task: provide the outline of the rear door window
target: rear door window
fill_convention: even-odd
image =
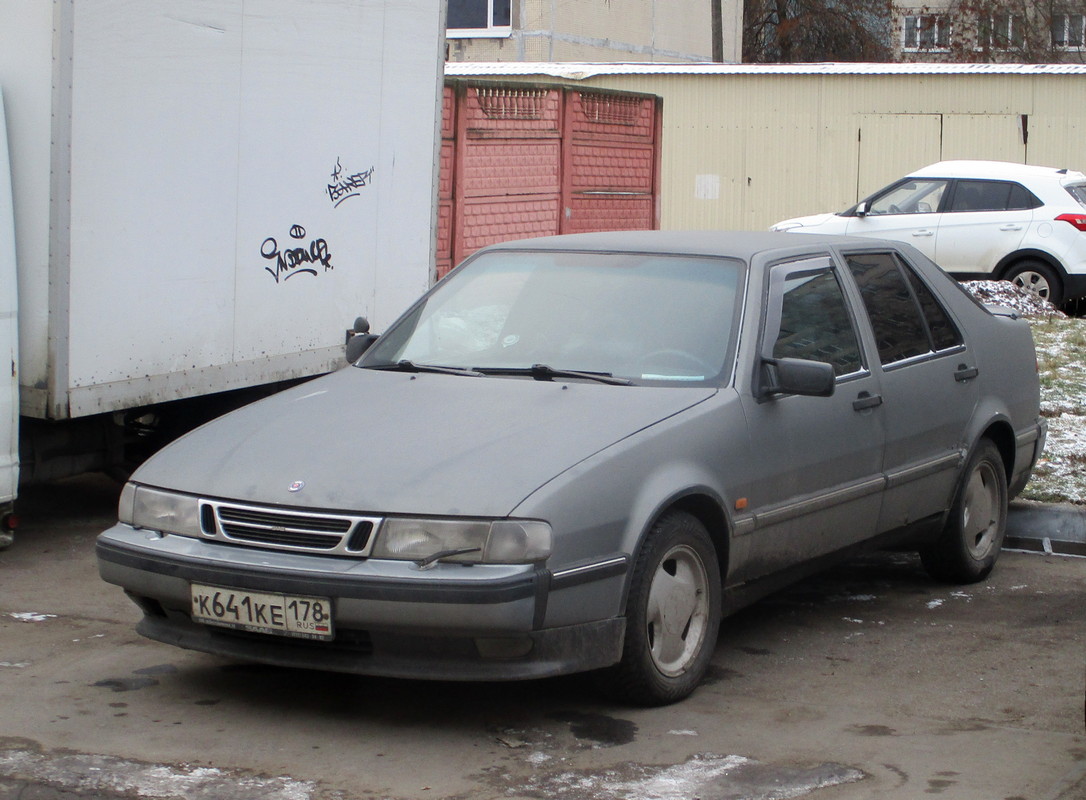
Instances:
[[[1041,201],[1022,185],[1009,181],[981,180],[958,180],[956,184],[953,197],[947,210],[953,212],[999,211],[1034,209],[1042,205]]]
[[[857,283],[874,332],[880,361],[886,366],[956,347],[962,344],[960,332],[932,292],[913,271],[896,254],[888,252],[846,254],[846,258],[850,271]]]

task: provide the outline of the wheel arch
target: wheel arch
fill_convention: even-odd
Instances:
[[[1041,261],[1056,271],[1062,282],[1066,282],[1067,273],[1062,263],[1049,252],[1028,248],[1015,251],[1003,257],[997,264],[993,272],[993,276],[1003,280],[1013,267],[1020,262],[1024,261],[1035,260]]]
[[[1004,466],[1005,478],[1009,484],[1014,471],[1016,448],[1016,441],[1013,429],[1008,420],[1000,418],[992,421],[988,424],[974,442],[972,449],[976,448],[982,440],[987,439],[991,440],[999,452]]]
[[[688,512],[695,517],[705,526],[716,551],[722,584],[727,573],[731,525],[724,510],[716,499],[707,494],[694,492],[677,498],[656,517],[671,510],[680,510]]]
[[[630,557],[636,559],[654,526],[667,514],[673,511],[682,511],[690,514],[705,526],[716,553],[721,579],[722,587],[725,582],[730,553],[730,543],[731,523],[722,503],[714,493],[704,488],[692,487],[684,491],[676,493],[660,503],[644,524]],[[624,586],[622,605],[624,609],[629,599],[630,583],[629,578]]]

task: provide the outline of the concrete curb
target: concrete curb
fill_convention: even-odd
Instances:
[[[1019,500],[1011,503],[1008,514],[1004,548],[1056,554],[1086,557],[1086,507],[1072,504],[1053,504]]]

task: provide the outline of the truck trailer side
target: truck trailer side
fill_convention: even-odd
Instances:
[[[18,354],[11,371],[18,384],[22,480],[41,480],[92,469],[124,468],[146,449],[251,396],[340,367],[347,326],[361,314],[379,329],[433,282],[435,202],[444,34],[444,0],[263,0],[258,4],[219,0],[179,4],[170,0],[55,0],[51,3],[0,0],[0,80],[7,116],[11,210],[0,201],[0,323],[17,320]]]

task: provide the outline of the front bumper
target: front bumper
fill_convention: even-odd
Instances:
[[[393,677],[469,680],[500,680],[538,678],[599,668],[615,663],[621,655],[625,619],[618,617],[543,628],[549,598],[557,583],[547,570],[526,566],[440,564],[422,575],[411,563],[325,557],[227,546],[180,536],[165,536],[119,524],[99,536],[97,548],[100,577],[123,588],[145,612],[137,630],[148,638],[221,656],[287,666]],[[190,584],[195,582],[251,591],[326,597],[332,600],[336,635],[333,641],[316,641],[230,630],[196,623],[190,616]]]

